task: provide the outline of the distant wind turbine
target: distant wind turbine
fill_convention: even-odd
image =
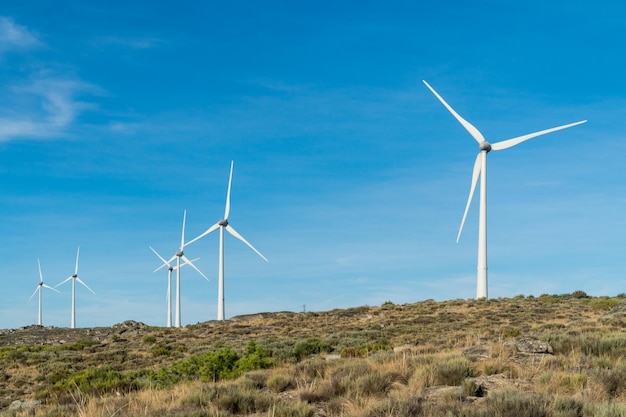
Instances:
[[[154,248],[150,247],[153,252],[163,263],[163,264],[152,272],[156,272],[166,266],[168,270],[168,276],[167,299],[167,327],[172,327],[172,319],[171,296],[171,285],[172,271],[178,267],[172,265],[170,261],[165,260]],[[200,258],[197,258],[190,261],[190,263],[185,262],[180,266],[189,265]]]
[[[157,270],[169,264],[176,259],[176,266],[172,268],[176,270],[176,300],[175,327],[181,327],[181,300],[180,283],[181,285],[180,277],[181,259],[199,273],[202,277],[208,281],[208,279],[185,255],[183,250],[185,245],[184,239],[185,235],[186,209],[184,211],[181,238],[181,242],[179,250],[167,261],[159,268]]]
[[[260,256],[263,259],[267,262],[268,260],[229,224],[230,200],[230,196],[234,161],[231,161],[231,165],[228,185],[224,218],[220,220],[200,235],[188,242],[187,245],[189,245],[218,229],[220,230],[218,270],[218,297],[217,320],[224,320],[225,315],[224,296],[224,229],[232,235],[244,243]]]
[[[457,243],[458,243],[475,190],[478,179],[480,176],[479,228],[478,237],[477,293],[476,298],[488,298],[487,287],[487,219],[486,208],[487,204],[486,199],[487,186],[486,173],[487,153],[492,150],[496,151],[506,149],[533,138],[553,132],[572,127],[587,122],[584,120],[536,132],[491,144],[487,142],[479,130],[462,117],[425,81],[423,81],[427,87],[469,133],[478,142],[480,150],[475,160],[470,191],[460,228],[457,237]]]
[[[37,260],[38,264],[39,274],[40,279],[38,284],[34,292],[28,300],[32,299],[37,292],[39,293],[38,297],[39,301],[38,306],[38,325],[42,326],[42,288],[46,288],[54,291],[59,293],[59,291],[52,287],[44,284],[43,279],[42,272],[39,259]]]
[[[75,282],[77,281],[95,295],[95,292],[80,279],[78,275],[78,269],[79,253],[80,249],[78,246],[77,252],[75,268],[75,273],[54,287],[58,287],[71,280],[72,282],[72,293],[71,316],[71,328],[75,328]]]

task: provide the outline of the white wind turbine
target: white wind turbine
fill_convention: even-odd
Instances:
[[[175,327],[181,327],[181,300],[180,283],[181,285],[180,277],[181,259],[185,262],[182,264],[188,264],[199,273],[202,277],[208,281],[208,279],[185,255],[183,250],[185,245],[184,239],[185,235],[186,209],[184,211],[181,238],[181,242],[179,250],[167,261],[159,268],[157,270],[167,265],[170,265],[173,260],[176,259],[176,266],[172,268],[176,270],[176,303],[175,307],[176,311],[175,316]]]
[[[230,200],[230,196],[234,161],[231,161],[230,175],[228,185],[224,218],[220,220],[200,235],[188,242],[187,246],[218,229],[220,230],[218,269],[218,297],[217,320],[224,320],[225,315],[224,298],[224,230],[228,231],[233,236],[243,242],[267,262],[268,260],[229,224]]]
[[[171,285],[172,271],[178,267],[172,265],[170,261],[165,260],[154,248],[150,247],[153,252],[163,263],[163,264],[152,272],[156,272],[166,266],[168,270],[168,276],[167,299],[167,327],[171,327],[172,320],[171,297]],[[185,262],[181,267],[195,261],[200,258],[197,258],[190,261],[190,263]]]
[[[40,279],[38,284],[34,292],[31,296],[29,300],[32,299],[37,292],[39,293],[38,298],[38,325],[41,326],[42,324],[42,288],[46,288],[54,291],[59,293],[59,291],[52,287],[44,284],[42,274],[40,262],[38,258],[38,266]]]
[[[423,79],[424,83],[437,98],[469,133],[478,142],[480,150],[475,160],[470,191],[460,228],[457,237],[457,243],[458,243],[475,190],[477,181],[480,176],[480,188],[478,243],[477,288],[477,299],[488,297],[487,288],[487,240],[486,189],[487,185],[486,178],[486,171],[487,153],[492,150],[496,151],[509,148],[532,138],[578,125],[587,122],[584,120],[536,132],[491,144],[487,142],[481,133],[475,127],[462,117]]]
[[[79,252],[80,248],[78,247],[74,274],[55,286],[55,288],[71,280],[72,282],[72,293],[71,316],[71,328],[75,328],[75,286],[76,280],[95,295],[94,291],[78,277],[78,270]]]

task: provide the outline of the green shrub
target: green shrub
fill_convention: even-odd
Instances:
[[[585,292],[581,290],[578,290],[571,293],[571,298],[580,299],[584,299],[589,298],[589,297],[586,292]]]
[[[610,310],[614,307],[624,301],[619,299],[606,297],[600,297],[598,298],[594,298],[588,301],[588,305],[593,308],[606,311]]]
[[[274,392],[278,393],[286,391],[294,387],[293,378],[281,374],[277,374],[268,378],[267,383],[267,387]]]
[[[263,347],[250,340],[247,344],[245,355],[237,360],[235,373],[239,373],[240,374],[251,370],[262,369],[266,369],[274,366],[274,362],[266,356],[268,356]]]
[[[301,402],[280,402],[271,407],[268,415],[275,417],[313,417],[315,411],[314,407],[305,402],[299,401]]]
[[[394,383],[402,379],[398,373],[394,372],[386,372],[382,373],[376,372],[369,372],[357,378],[355,382],[357,395],[370,396],[383,396],[388,393]]]
[[[265,413],[269,408],[273,401],[272,397],[267,393],[262,391],[246,389],[237,384],[230,384],[219,388],[214,402],[219,410],[227,411],[233,414],[243,414],[247,415],[257,413]]]
[[[435,385],[441,385],[456,386],[461,385],[465,378],[473,376],[473,372],[470,361],[464,358],[454,358],[452,359],[435,365]]]
[[[326,343],[318,339],[314,338],[310,338],[306,340],[296,344],[293,353],[297,360],[301,360],[306,357],[314,354],[318,354],[324,352],[329,352],[333,349]]]
[[[570,397],[557,397],[554,402],[553,409],[553,417],[583,417],[584,403],[580,401]]]
[[[616,398],[626,393],[626,364],[622,364],[622,365],[613,369],[600,369],[595,372],[595,377],[600,383],[604,390],[610,398]]]
[[[517,391],[508,390],[510,391],[495,392],[487,397],[487,406],[481,416],[488,417],[551,417],[550,407],[550,403],[546,398],[538,396],[527,396]]]
[[[126,392],[138,389],[140,385],[138,381],[143,375],[142,371],[138,373],[132,372],[119,372],[107,366],[103,367],[85,369],[72,374],[64,379],[60,380],[55,383],[55,388],[65,391],[73,391],[76,389],[83,393],[92,394],[100,394],[108,392]]]
[[[418,416],[426,415],[420,399],[419,397],[410,397],[410,398],[401,400],[401,399],[388,398],[379,404],[373,407],[366,415],[368,417],[395,417]]]

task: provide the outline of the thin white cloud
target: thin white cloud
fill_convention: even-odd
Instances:
[[[104,45],[115,45],[124,47],[132,49],[149,49],[157,47],[162,45],[166,43],[165,41],[159,38],[153,37],[130,37],[108,36],[97,38],[96,43]]]
[[[5,17],[0,17],[0,53],[11,50],[18,50],[31,48],[40,46],[42,44],[35,35],[24,26],[16,24],[12,19]]]
[[[11,87],[10,92],[20,99],[13,102],[20,103],[19,107],[0,109],[0,141],[7,141],[20,138],[33,139],[45,138],[64,134],[80,113],[95,106],[78,98],[83,95],[99,93],[99,88],[79,80],[51,78],[39,78],[27,85]]]

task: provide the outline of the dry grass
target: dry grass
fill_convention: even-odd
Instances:
[[[178,330],[132,325],[109,329],[52,329],[30,328],[0,334],[0,407],[7,407],[13,399],[37,398],[45,403],[34,411],[2,411],[2,415],[71,416],[266,416],[452,416],[480,417],[499,416],[626,416],[626,340],[624,319],[599,320],[608,307],[623,299],[562,296],[543,296],[535,298],[517,297],[513,299],[430,301],[400,306],[387,303],[382,306],[313,313],[268,313],[236,318],[228,322],[208,322]],[[217,352],[238,352],[240,357],[254,351],[245,361],[246,370],[264,363],[259,353],[266,354],[276,366],[272,369],[253,370],[236,379],[213,382],[194,381],[194,366],[216,366]],[[518,336],[529,336],[552,343],[554,354],[521,354],[514,346]],[[170,386],[156,384],[150,377],[163,370],[182,371],[192,379]],[[68,383],[82,375],[92,379],[82,386],[96,389],[92,393]],[[211,357],[213,362],[199,361]]]

